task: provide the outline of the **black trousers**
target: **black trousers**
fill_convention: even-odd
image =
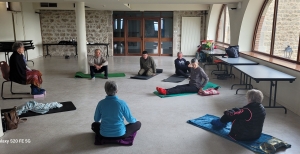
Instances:
[[[108,73],[108,66],[102,66],[101,69],[97,70],[96,67],[92,66],[90,66],[90,72],[91,78],[95,77],[96,72],[97,73],[101,73],[104,72],[104,76],[107,77]]]
[[[189,77],[187,76],[190,76],[186,73],[189,72],[190,72],[190,68],[188,67],[181,69],[176,69],[176,73],[175,71],[176,75],[181,76]]]
[[[166,88],[167,94],[172,94],[187,93],[192,93],[196,92],[195,93],[199,91],[199,89],[195,86],[191,86],[188,84],[184,84],[186,85],[178,85],[175,87],[168,89],[167,90]]]
[[[105,138],[112,139],[120,139],[129,137],[131,135],[137,131],[141,128],[141,123],[142,122],[138,121],[135,123],[131,123],[126,125],[125,128],[126,126],[126,131],[124,135],[119,137],[105,137],[100,134],[100,128],[101,124],[100,122],[96,122],[92,123],[91,129],[98,135]]]

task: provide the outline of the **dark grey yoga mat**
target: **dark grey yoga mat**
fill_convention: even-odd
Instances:
[[[170,82],[177,83],[181,82],[187,78],[183,76],[179,76],[175,74],[171,76],[166,79],[162,80],[164,82]]]
[[[19,116],[20,118],[25,117],[27,117],[36,116],[49,114],[56,113],[69,111],[76,110],[76,108],[74,104],[70,101],[66,102],[58,102],[61,103],[63,106],[60,108],[58,108],[50,109],[47,113],[43,114],[37,113],[30,111],[27,112],[20,115]],[[10,108],[8,109],[3,109],[2,108],[1,113],[8,112],[14,108]]]
[[[163,69],[156,69],[156,75],[152,76],[139,76],[141,75],[132,76],[129,78],[134,79],[147,80],[163,72]]]

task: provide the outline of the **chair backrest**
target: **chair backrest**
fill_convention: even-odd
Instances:
[[[9,78],[9,74],[10,68],[8,64],[4,61],[1,61],[0,64],[2,75],[5,80],[9,81],[10,79]]]

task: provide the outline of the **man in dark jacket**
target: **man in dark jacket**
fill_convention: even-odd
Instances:
[[[175,70],[176,75],[181,76],[189,77],[190,76],[186,73],[189,72],[189,74],[191,70],[190,69],[188,66],[190,63],[191,62],[187,61],[183,58],[182,59],[183,55],[182,52],[178,52],[177,55],[178,58],[174,60],[176,71]]]
[[[248,91],[246,95],[249,103],[245,106],[241,108],[232,108],[234,109],[224,111],[224,115],[219,119],[214,120],[211,122],[213,126],[220,127],[225,127],[227,122],[232,122],[231,130],[230,131],[229,136],[233,139],[243,141],[255,140],[259,138],[261,136],[264,120],[266,115],[264,107],[261,103],[263,99],[263,95],[261,91],[253,89]]]

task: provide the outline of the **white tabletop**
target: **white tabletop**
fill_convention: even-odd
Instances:
[[[217,55],[220,56],[226,55],[226,52],[223,50],[217,49],[213,49],[215,50],[200,50],[203,51],[203,52],[208,54],[213,56],[215,55],[216,57]]]
[[[251,77],[252,78],[257,81],[289,81],[291,82],[295,80],[297,78],[295,77],[290,75],[279,71],[263,65],[234,65],[235,68]]]
[[[232,58],[225,57],[227,58],[225,58],[221,56],[216,56],[216,58],[221,60],[226,63],[232,65],[256,65],[259,63],[252,61],[251,61],[242,57]]]

